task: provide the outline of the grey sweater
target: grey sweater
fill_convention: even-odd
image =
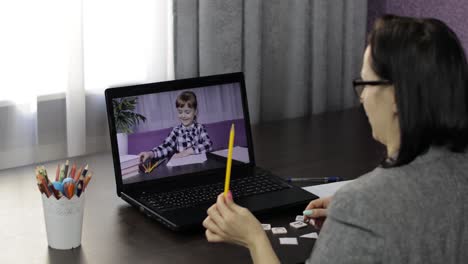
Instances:
[[[428,152],[407,165],[389,169],[378,168],[341,188],[334,196],[328,210],[328,216],[316,242],[311,256],[306,263],[423,263],[468,263],[468,155],[452,153],[442,148],[431,148]]]

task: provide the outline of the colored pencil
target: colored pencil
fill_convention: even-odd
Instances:
[[[67,178],[68,174],[69,164],[69,160],[66,160],[64,171],[64,178]]]
[[[87,164],[83,172],[80,176],[77,182],[76,183],[76,193],[79,198],[83,190],[84,183],[85,177],[88,172],[88,166]]]
[[[60,182],[62,182],[65,177],[66,177],[64,173],[65,173],[65,165],[61,165],[59,179]]]
[[[82,167],[80,167],[80,169],[76,172],[78,173],[75,173],[74,177],[73,175],[73,180],[76,182],[79,178],[81,174],[82,170]]]
[[[43,185],[41,179],[40,181],[39,176],[40,175],[36,174],[37,185],[41,193],[43,193],[47,195],[46,191]]]
[[[74,175],[76,171],[76,163],[73,163],[72,167],[71,168],[70,174],[67,176],[70,178],[74,178]]]
[[[57,167],[56,172],[56,176],[55,181],[59,181],[60,171],[60,164],[58,164]]]
[[[85,177],[88,171],[88,164],[87,164],[82,172],[83,177]],[[81,177],[81,176],[82,175],[78,176]]]
[[[52,194],[52,193],[49,189],[46,182],[45,178],[39,173],[37,175],[36,173],[37,182],[41,184],[45,193],[48,199]]]
[[[87,188],[87,186],[93,175],[93,174],[91,171],[86,177],[84,182],[83,191]]]

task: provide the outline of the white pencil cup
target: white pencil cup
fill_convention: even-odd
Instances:
[[[51,248],[65,250],[79,247],[81,244],[82,224],[83,220],[84,202],[84,193],[79,197],[75,195],[70,199],[63,197],[58,201],[53,195],[49,198],[44,194],[42,194],[42,198],[48,244]]]

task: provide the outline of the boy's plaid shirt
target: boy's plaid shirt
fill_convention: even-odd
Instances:
[[[181,152],[190,147],[192,147],[195,154],[198,154],[208,152],[212,150],[212,142],[208,135],[208,134],[204,125],[197,123],[195,123],[190,126],[186,127],[181,124],[173,128],[171,132],[161,145],[152,149],[155,158],[159,159],[164,158],[177,152]]]

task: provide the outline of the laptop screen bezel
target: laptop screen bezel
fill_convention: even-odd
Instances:
[[[118,197],[123,192],[146,189],[158,186],[162,184],[169,185],[182,181],[186,178],[192,179],[203,174],[220,174],[219,169],[209,171],[195,172],[188,174],[172,176],[163,178],[139,182],[135,183],[123,184],[117,142],[117,136],[113,114],[113,107],[112,100],[118,98],[174,91],[191,89],[224,84],[236,83],[240,84],[243,111],[244,116],[246,139],[247,139],[249,158],[249,163],[245,164],[237,163],[233,165],[233,169],[244,167],[252,168],[256,166],[255,162],[253,144],[246,91],[244,77],[243,72],[216,75],[168,81],[126,86],[105,89],[105,96],[110,137],[117,191]]]

